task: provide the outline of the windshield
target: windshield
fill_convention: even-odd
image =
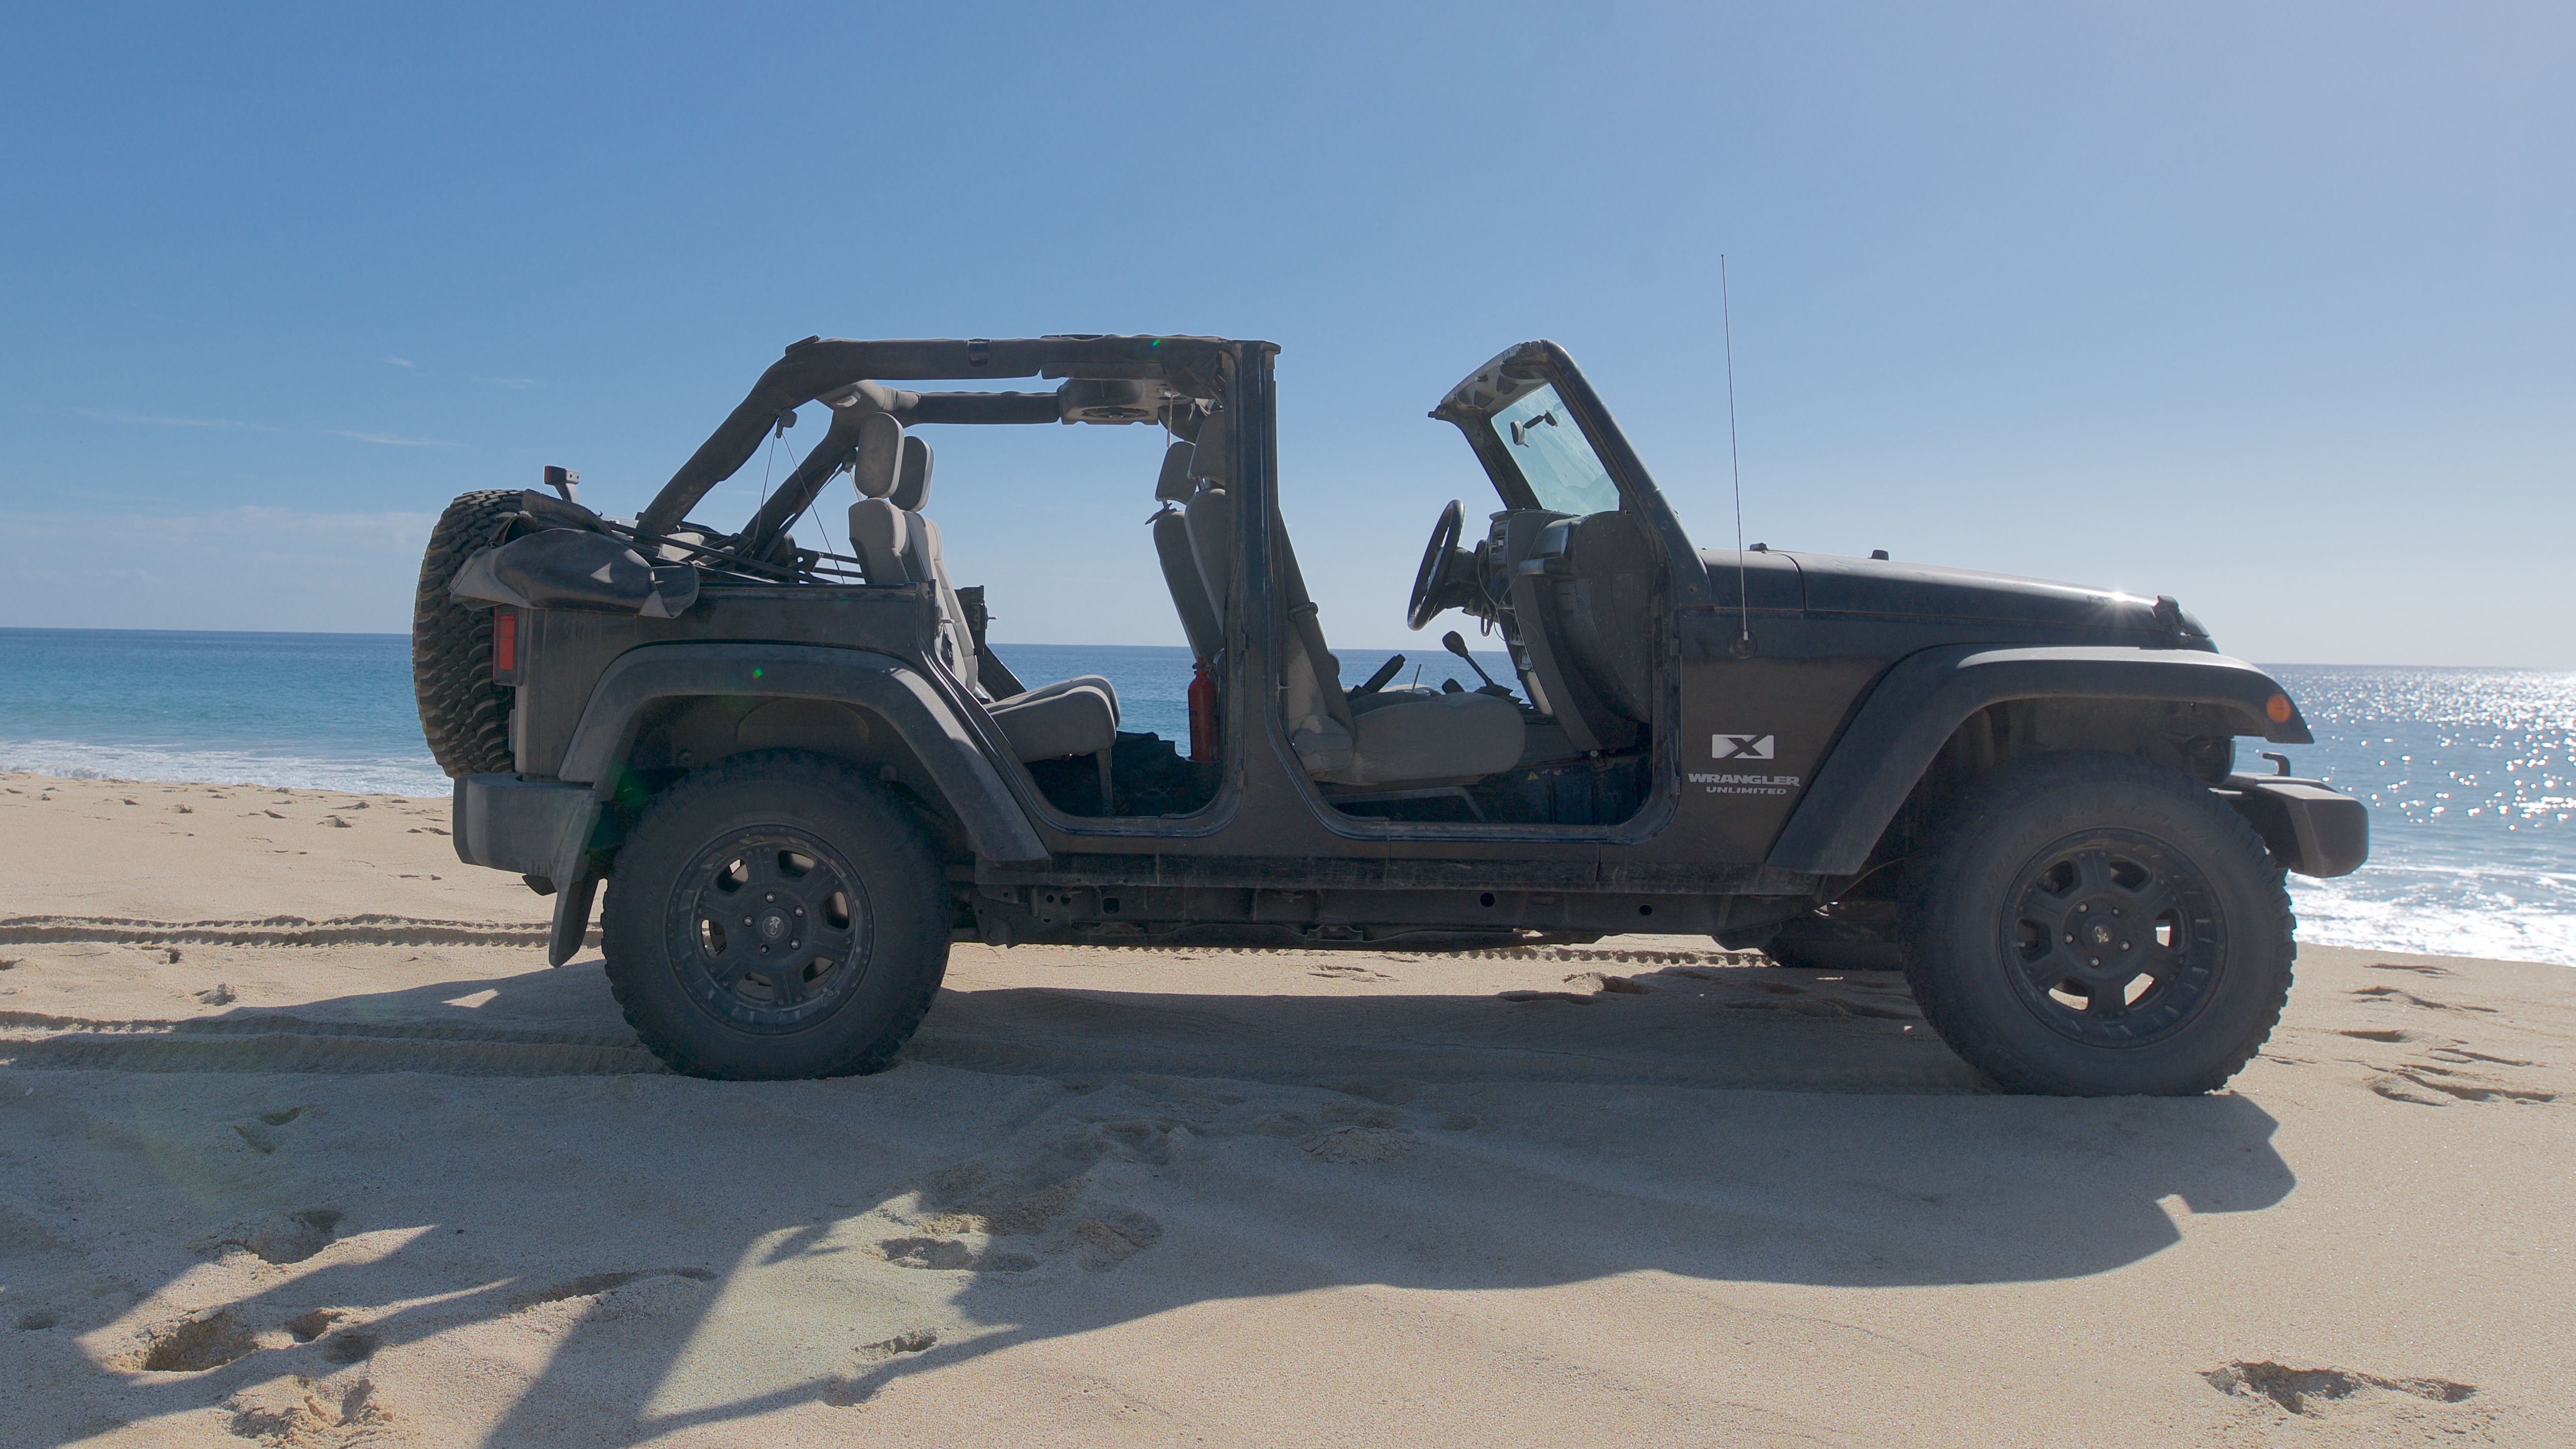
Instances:
[[[1492,415],[1489,423],[1542,509],[1578,515],[1618,510],[1622,501],[1607,471],[1553,385],[1546,384]]]

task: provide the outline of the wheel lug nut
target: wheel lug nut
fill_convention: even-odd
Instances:
[[[776,899],[775,893],[769,893],[764,895],[764,901],[774,903]]]
[[[770,950],[769,946],[763,945],[758,948],[761,954],[768,954]]]
[[[2099,967],[2101,962],[2099,957],[2088,958],[2089,964],[2095,967]],[[764,946],[763,950],[768,949]]]
[[[798,917],[802,917],[805,913],[802,907],[794,909],[794,914]]]
[[[2078,909],[2079,914],[2085,913],[2089,913],[2089,904],[2079,904]]]
[[[2119,949],[2125,952],[2131,948],[2131,943],[2123,940],[2120,944]]]
[[[743,919],[743,923],[747,926],[754,924],[753,918],[746,915]]]
[[[2076,938],[2071,932],[2064,937],[2065,942],[2071,944],[2075,942]]]
[[[789,944],[791,949],[796,949],[801,948],[801,941],[792,939]]]

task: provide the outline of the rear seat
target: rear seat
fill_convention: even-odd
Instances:
[[[941,661],[985,706],[1022,763],[1089,754],[1097,758],[1105,800],[1110,786],[1110,756],[1116,740],[1119,711],[1114,686],[1102,675],[1079,676],[993,700],[983,687],[972,634],[944,567],[938,526],[921,512],[929,493],[934,455],[925,439],[907,436],[896,419],[879,413],[862,424],[855,479],[861,498],[849,511],[848,535],[871,586],[933,583],[939,607],[938,651]]]

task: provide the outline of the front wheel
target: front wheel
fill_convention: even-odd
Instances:
[[[865,777],[834,761],[789,750],[731,757],[682,781],[647,807],[618,854],[603,911],[603,946],[611,989],[642,1042],[674,1069],[691,1075],[738,1080],[822,1077],[882,1071],[921,1022],[945,972],[949,915],[938,870],[915,827]]]
[[[2286,1001],[2295,947],[2281,870],[2246,821],[2196,781],[2130,756],[2069,752],[2009,765],[1949,815],[1908,895],[1905,956],[1908,978],[1929,1021],[1955,1051],[2010,1090],[2067,1095],[2192,1094],[2213,1090],[2238,1072],[2266,1040]]]

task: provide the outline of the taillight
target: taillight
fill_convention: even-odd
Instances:
[[[507,607],[498,607],[494,610],[493,631],[493,672],[497,682],[509,682],[508,677],[516,673],[516,628],[517,620],[515,610]]]

